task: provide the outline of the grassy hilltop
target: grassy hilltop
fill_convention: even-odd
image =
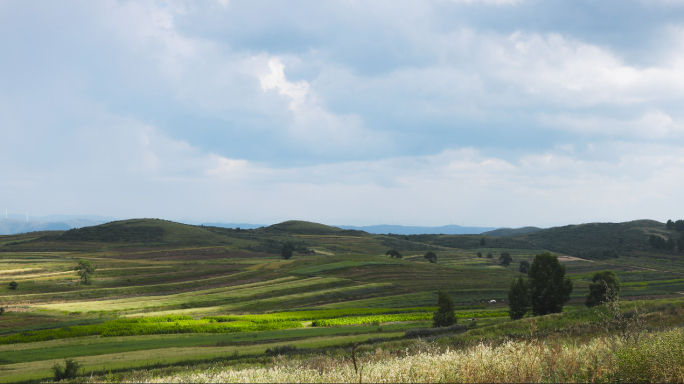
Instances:
[[[524,260],[531,262],[536,254],[549,250],[558,254],[575,286],[567,313],[542,319],[534,326],[551,333],[585,322],[590,334],[598,332],[596,313],[582,307],[593,272],[609,269],[616,272],[622,283],[622,297],[631,300],[646,300],[648,313],[661,313],[661,326],[676,326],[684,283],[684,258],[681,252],[651,249],[648,236],[676,237],[676,230],[667,230],[662,222],[643,220],[624,223],[594,223],[531,231],[492,233],[488,235],[377,235],[301,221],[290,221],[257,229],[243,230],[181,224],[163,220],[143,219],[113,222],[93,227],[0,237],[0,306],[8,309],[0,318],[0,383],[49,379],[51,365],[71,357],[84,365],[85,373],[127,372],[133,368],[162,367],[218,361],[268,361],[274,353],[326,353],[358,342],[387,350],[413,348],[409,330],[429,326],[438,290],[449,292],[455,303],[460,323],[470,327],[431,337],[453,345],[481,338],[493,339],[527,332],[529,318],[510,322],[505,301],[511,281],[519,275],[518,264]],[[81,284],[74,268],[81,259],[89,260],[97,269],[91,285]],[[279,253],[286,242],[294,244],[295,255],[287,261]],[[504,251],[514,258],[510,266],[499,266],[498,257]],[[428,250],[437,254],[437,263],[429,263],[423,256]],[[402,259],[384,256],[390,248],[401,252]],[[672,313],[659,309],[664,303],[675,306]],[[19,283],[15,290],[8,287],[11,281]]]

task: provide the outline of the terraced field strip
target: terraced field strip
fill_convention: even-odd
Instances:
[[[154,292],[167,289],[171,290],[180,288],[185,286],[208,285],[219,283],[223,281],[230,281],[240,276],[247,275],[249,272],[240,272],[232,274],[196,280],[170,283],[161,283],[150,285],[142,285],[118,287],[99,288],[89,289],[87,292],[91,294],[100,294],[105,295],[114,293],[121,294],[126,294],[126,291],[135,291],[131,293],[150,293],[149,291],[143,292],[150,288],[154,288]],[[7,298],[25,299],[32,298],[48,299],[55,296],[65,294],[77,293],[79,291],[61,291],[63,292],[43,293],[12,295],[6,295],[0,296],[0,299]],[[64,273],[72,273],[76,275],[74,271]]]
[[[39,308],[58,310],[77,311],[128,310],[178,305],[191,302],[194,304],[198,303],[232,299],[235,300],[261,294],[270,294],[280,291],[298,288],[303,289],[312,286],[333,283],[348,283],[350,280],[334,278],[313,278],[298,280],[294,277],[286,277],[267,281],[243,285],[195,291],[161,296],[147,296],[123,299],[53,304],[38,305]]]
[[[392,286],[392,284],[386,283],[373,283],[371,284],[364,284],[341,288],[328,289],[295,294],[284,295],[271,298],[252,300],[245,303],[214,306],[209,307],[167,310],[125,315],[125,317],[146,316],[189,315],[196,316],[202,316],[225,315],[237,311],[249,311],[253,308],[264,306],[270,310],[298,305],[306,304],[311,302],[316,303],[336,298],[343,300],[345,296],[352,295],[356,293],[364,293],[370,290],[380,290]]]
[[[259,324],[263,324],[293,321],[306,321],[324,319],[329,319],[365,316],[383,314],[416,313],[423,313],[435,311],[437,308],[427,307],[421,308],[404,308],[396,309],[374,308],[356,308],[336,310],[319,310],[301,311],[281,312],[265,314],[209,316],[202,318],[220,322],[241,321],[250,321]]]
[[[89,336],[85,337],[18,344],[0,345],[0,351],[4,364],[11,364],[62,358],[99,355],[103,354],[174,347],[229,345],[242,345],[261,344],[286,340],[295,340],[295,343],[307,338],[314,337],[368,333],[375,333],[382,337],[385,333],[402,331],[417,327],[416,323],[410,324],[385,324],[379,332],[377,326],[335,327],[303,328],[269,331],[249,332],[226,334],[185,334],[108,337]],[[429,326],[429,322],[419,324],[421,326]]]
[[[396,263],[385,262],[371,261],[341,261],[343,262],[338,262],[316,266],[298,269],[289,272],[295,274],[310,274],[329,271],[348,268],[375,265],[391,265]]]
[[[232,357],[236,352],[241,356],[263,354],[265,349],[289,345],[294,345],[298,348],[319,348],[349,345],[356,342],[362,342],[377,336],[377,332],[357,335],[315,337],[299,341],[284,341],[265,344],[218,347],[176,347],[118,353],[112,353],[94,356],[87,356],[76,359],[79,363],[84,364],[84,371],[87,373],[91,372],[144,367],[157,364],[171,364],[183,362],[201,361],[211,359]],[[0,382],[12,382],[32,380],[46,380],[52,377],[51,367],[56,363],[62,363],[64,359],[52,359],[47,360],[13,364],[0,365]],[[383,333],[382,336],[388,338],[398,338],[404,335],[404,331],[398,332]]]

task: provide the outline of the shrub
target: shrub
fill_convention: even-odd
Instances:
[[[386,256],[390,256],[392,258],[402,258],[402,255],[397,250],[391,249],[386,252]]]
[[[406,331],[404,337],[407,338],[423,338],[443,334],[456,333],[460,333],[465,332],[468,328],[467,326],[459,324],[455,324],[447,327],[431,328],[426,328],[414,329]]]
[[[271,355],[282,355],[294,352],[297,350],[296,346],[290,345],[285,345],[281,346],[277,346],[272,348],[267,348],[265,351],[266,354]]]
[[[78,373],[81,369],[82,365],[70,358],[64,360],[65,365],[62,366],[56,362],[51,369],[54,374],[54,381],[60,381],[66,379],[73,379],[77,377]]]
[[[584,304],[588,307],[592,307],[608,301],[612,301],[616,299],[620,291],[620,283],[618,278],[614,272],[606,269],[606,271],[596,272],[593,277],[592,282],[589,286],[589,293]]]
[[[430,251],[424,255],[424,258],[428,260],[431,263],[436,263],[437,261],[437,256],[434,252]]]
[[[512,260],[512,258],[510,254],[506,252],[500,254],[500,258],[499,258],[501,265],[505,266],[509,266]]]
[[[15,281],[11,281],[8,286],[9,286],[9,289],[14,290],[18,287],[18,283]]]
[[[4,314],[5,310],[5,307],[0,307],[0,315]]]

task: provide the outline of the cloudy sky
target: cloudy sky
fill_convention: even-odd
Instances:
[[[11,213],[104,215],[118,218],[155,217],[173,220],[272,223],[292,219],[351,225],[389,223],[409,225],[547,226],[598,221],[683,218],[684,163],[684,0],[341,0],[65,1],[0,0],[0,200]]]

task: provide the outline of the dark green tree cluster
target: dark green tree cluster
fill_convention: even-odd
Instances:
[[[674,250],[676,245],[676,244],[673,238],[668,238],[667,241],[664,237],[652,234],[649,238],[649,244],[654,248],[660,250]]]
[[[281,257],[286,260],[290,259],[293,255],[295,248],[293,244],[289,242],[286,242],[283,246],[281,252]]]
[[[393,249],[386,251],[386,256],[390,256],[392,258],[401,258],[403,257],[400,252],[397,251]]]
[[[477,256],[478,258],[482,258],[483,255],[482,252],[477,252]]]
[[[533,263],[529,267],[527,281],[521,277],[514,281],[509,292],[509,299],[510,315],[512,319],[521,318],[530,308],[535,316],[545,315],[551,313],[560,313],[567,302],[573,289],[572,281],[565,277],[565,266],[559,263],[557,256],[547,252],[535,256]]]
[[[613,301],[618,297],[620,290],[620,283],[616,274],[613,271],[607,270],[606,271],[596,272],[593,276],[592,282],[589,286],[589,293],[584,304],[588,307],[592,307],[609,301]]]
[[[510,318],[514,320],[522,318],[529,310],[530,306],[529,285],[526,279],[521,276],[516,280],[514,280],[508,295],[509,305],[510,310],[509,312]]]
[[[510,254],[506,252],[502,252],[504,253],[501,253],[499,258],[501,266],[509,266],[512,261],[512,258]]]
[[[492,252],[488,252],[486,257],[490,259],[493,258],[493,254]]]
[[[18,287],[18,283],[15,281],[11,281],[8,285],[9,289],[14,290]]]
[[[449,294],[440,290],[438,293],[438,310],[434,313],[433,318],[433,327],[447,327],[455,324],[457,320],[455,316],[453,300]]]
[[[77,377],[79,372],[82,369],[83,365],[70,358],[66,358],[64,366],[57,363],[55,363],[51,369],[54,374],[54,381],[61,381],[67,379],[73,379]]]
[[[519,271],[521,273],[527,274],[529,270],[530,266],[530,264],[528,261],[524,260],[520,262]]]
[[[666,228],[669,230],[673,230],[673,229],[679,232],[684,232],[684,220],[678,220],[674,222],[672,220],[668,220],[666,224]]]
[[[437,261],[437,256],[434,252],[430,251],[424,255],[424,258],[428,260],[431,263],[436,263]]]

